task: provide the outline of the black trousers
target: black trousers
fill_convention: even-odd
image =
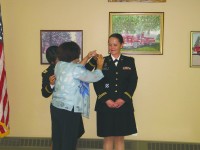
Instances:
[[[74,113],[74,111],[70,111],[62,109],[57,108],[52,105],[51,106],[51,111],[52,129],[52,136],[53,146],[53,150],[75,150],[76,148],[78,138],[80,138],[84,133],[83,121],[82,118],[81,113]]]

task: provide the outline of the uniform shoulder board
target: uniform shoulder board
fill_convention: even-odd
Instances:
[[[128,58],[133,59],[135,59],[133,57],[129,56],[128,57]]]
[[[107,56],[104,57],[105,60],[108,60],[112,57]]]
[[[47,69],[43,71],[43,73],[47,73],[48,72]]]
[[[104,58],[109,58],[109,56],[104,56]]]

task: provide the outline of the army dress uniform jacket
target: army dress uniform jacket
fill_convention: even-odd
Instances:
[[[117,66],[115,66],[114,61],[113,61],[111,56],[106,56],[104,62],[103,68],[102,71],[104,75],[104,78],[94,84],[94,88],[97,95],[97,99],[95,109],[97,111],[134,111],[132,100],[132,97],[136,88],[138,79],[134,58],[122,55],[121,55],[118,62]],[[125,102],[121,107],[117,109],[109,108],[106,104],[105,102],[110,99],[114,101],[115,101],[119,98],[120,98],[124,100]]]
[[[48,98],[53,92],[53,88],[51,88],[49,78],[50,76],[54,75],[54,71],[55,65],[53,64],[51,64],[47,69],[42,72],[42,90],[41,88],[42,95],[43,97]]]

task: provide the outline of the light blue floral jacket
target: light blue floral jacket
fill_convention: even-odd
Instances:
[[[104,77],[101,70],[94,70],[93,72],[86,70],[86,69],[83,65],[70,62],[71,63],[61,61],[56,64],[55,68],[55,72],[56,80],[53,95],[52,102],[51,102],[53,106],[60,109],[64,109],[70,111],[74,108],[74,112],[78,112],[82,113],[84,117],[89,117],[90,100],[89,89],[89,83],[98,81]]]

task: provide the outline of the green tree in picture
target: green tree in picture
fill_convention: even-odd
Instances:
[[[120,15],[113,15],[112,18],[112,25],[113,33],[123,33],[123,32],[127,33],[136,34],[144,32],[148,34],[150,34],[150,31],[159,31],[160,29],[160,16],[154,15],[124,15],[126,16]]]

